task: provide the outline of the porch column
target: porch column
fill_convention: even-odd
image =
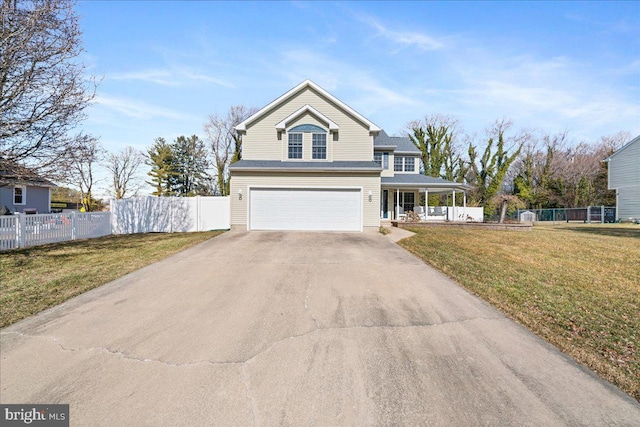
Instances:
[[[453,221],[457,221],[458,218],[457,218],[455,206],[455,194],[456,194],[455,190],[456,189],[452,190],[452,219]]]
[[[466,208],[466,191],[463,191],[463,209],[464,221],[468,220],[467,219]]]
[[[425,221],[428,220],[428,198],[429,196],[428,189],[425,189]]]
[[[397,188],[396,201],[396,205],[395,209],[396,213],[395,216],[396,222],[399,218],[399,210],[400,206],[399,204],[400,200],[399,193],[399,188]]]

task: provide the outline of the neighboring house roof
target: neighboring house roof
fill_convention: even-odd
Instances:
[[[420,150],[415,146],[409,137],[391,137],[382,129],[374,139],[374,149],[393,149],[395,153],[402,154],[420,154]]]
[[[378,164],[372,161],[339,161],[327,162],[305,161],[289,161],[267,160],[241,160],[228,167],[232,171],[307,171],[348,172],[380,172],[382,169]]]
[[[50,181],[42,177],[32,170],[26,167],[13,162],[0,159],[0,184],[7,185],[25,185],[43,187],[57,187],[57,185]]]
[[[424,188],[436,188],[440,187],[453,188],[463,190],[471,190],[473,187],[467,184],[453,182],[439,178],[428,176],[421,174],[397,174],[392,177],[382,177],[381,182],[382,186],[396,186],[399,188],[406,187],[417,188],[415,187]]]
[[[235,129],[240,132],[246,131],[247,125],[259,119],[278,105],[285,102],[286,100],[307,88],[311,88],[340,107],[342,109],[369,127],[369,131],[378,133],[381,129],[373,123],[331,94],[310,80],[306,80],[301,83],[278,98],[236,126]],[[312,108],[312,107],[305,105],[302,109],[298,110],[294,115],[303,113],[310,110],[300,111],[307,107]]]
[[[604,159],[605,162],[609,162],[612,158],[616,156],[621,152],[630,146],[635,143],[638,143],[640,140],[640,135],[639,135],[626,144],[624,145],[609,156],[608,158]]]

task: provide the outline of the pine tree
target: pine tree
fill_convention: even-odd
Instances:
[[[156,196],[170,196],[174,194],[175,178],[177,174],[173,148],[164,138],[160,137],[155,139],[154,143],[151,148],[147,151],[147,156],[146,164],[150,166],[152,170],[147,173],[152,179],[146,182],[156,189],[152,194]]]

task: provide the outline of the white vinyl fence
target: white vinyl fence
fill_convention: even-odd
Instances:
[[[0,216],[0,251],[5,250],[58,242],[80,239],[100,237],[111,234],[111,215],[107,212],[95,212],[85,213],[72,212],[56,214],[37,214],[33,215],[19,214],[7,216]]]
[[[187,232],[217,230],[225,230],[230,228],[230,197],[203,196],[191,197],[163,197],[147,196],[134,198],[115,200],[111,200],[112,228],[114,234],[126,234],[156,232]]]

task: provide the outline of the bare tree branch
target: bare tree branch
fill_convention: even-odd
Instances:
[[[110,174],[111,182],[111,189],[113,194],[116,199],[120,199],[124,198],[133,191],[133,193],[137,192],[141,184],[136,175],[140,166],[144,162],[144,157],[142,153],[130,146],[117,153],[112,153],[108,155],[106,160],[105,165]]]
[[[60,170],[59,162],[84,142],[81,135],[74,134],[74,129],[85,117],[84,111],[95,96],[95,80],[86,80],[85,66],[77,60],[82,51],[78,17],[73,10],[74,3],[69,0],[5,0],[0,7],[0,118],[0,157],[10,161],[24,162],[44,173],[54,165]]]

